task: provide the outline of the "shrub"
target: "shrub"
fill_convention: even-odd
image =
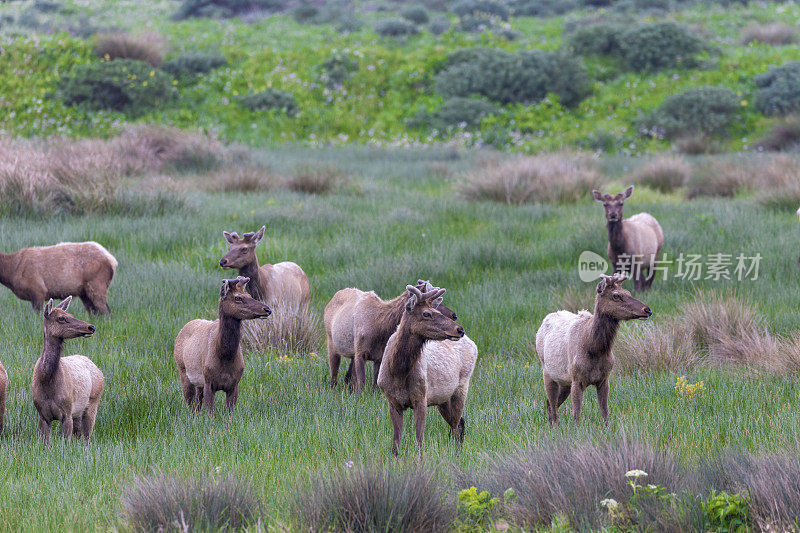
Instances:
[[[409,6],[401,11],[400,14],[404,19],[408,20],[413,23],[418,25],[427,23],[429,20],[429,16],[427,10],[422,6]]]
[[[224,66],[228,63],[224,54],[200,52],[196,51],[194,52],[185,52],[165,62],[162,67],[165,72],[176,78],[190,79]]]
[[[299,23],[315,23],[316,18],[319,14],[319,8],[313,5],[301,5],[294,9],[292,13],[293,18]]]
[[[620,57],[622,54],[622,49],[620,43],[620,37],[625,30],[624,26],[616,24],[599,23],[581,27],[574,32],[569,38],[568,44],[576,54],[583,55],[607,55]]]
[[[637,168],[623,181],[638,183],[666,193],[671,192],[685,184],[690,179],[692,172],[692,167],[683,157],[666,154],[661,154],[651,159]]]
[[[140,115],[155,107],[159,107],[167,103],[173,95],[172,80],[167,74],[142,61],[127,59],[77,65],[68,73],[62,76],[58,83],[58,94],[65,105],[82,106],[92,110],[106,110],[121,111],[134,116]]]
[[[298,110],[294,97],[291,93],[271,88],[267,88],[266,90],[256,93],[241,96],[237,98],[238,102],[252,111],[261,110],[277,110],[285,113],[292,117]]]
[[[346,53],[335,53],[329,57],[320,65],[321,73],[320,77],[322,82],[329,86],[341,85],[355,73],[359,68],[358,60],[353,56]]]
[[[473,16],[483,16],[487,18],[497,18],[504,21],[508,20],[510,13],[508,8],[505,3],[499,0],[463,0],[458,2],[452,7],[451,11],[458,16],[463,18]]]
[[[339,468],[314,477],[295,496],[294,509],[304,526],[314,531],[347,531],[355,533],[382,531],[413,532],[432,532],[449,530],[456,517],[455,504],[445,496],[446,492],[436,481],[433,473],[418,466],[406,470],[396,471],[370,463],[355,464],[349,467]]]
[[[585,156],[548,154],[534,157],[526,156],[516,156],[499,161],[488,161],[480,168],[467,174],[459,185],[461,194],[468,200],[477,201],[487,200],[512,204],[561,202],[568,203],[588,198],[591,190],[600,187],[603,181],[593,160]]]
[[[690,199],[701,197],[724,197],[731,198],[744,188],[748,182],[748,174],[744,164],[740,161],[725,159],[711,159],[700,164],[687,184],[686,197]]]
[[[562,15],[581,7],[579,0],[509,0],[507,3],[515,16],[523,16],[548,17]]]
[[[221,169],[207,175],[202,181],[206,190],[217,192],[259,192],[272,190],[280,186],[280,179],[266,169],[248,165],[236,165]],[[258,321],[259,324],[267,321]]]
[[[739,494],[730,494],[724,491],[720,492],[712,491],[711,497],[706,504],[709,524],[712,531],[728,532],[733,531],[746,531],[750,529],[749,507],[749,503],[746,498]]]
[[[393,18],[389,19],[384,19],[378,22],[375,26],[375,31],[378,35],[386,37],[393,37],[409,35],[414,35],[420,32],[418,29],[413,23],[401,18]]]
[[[800,110],[800,61],[793,61],[778,67],[772,67],[767,72],[755,76],[754,80],[758,88],[756,95],[756,108],[765,115],[785,115]]]
[[[241,14],[253,11],[275,10],[284,8],[286,4],[286,0],[184,0],[173,17],[178,20],[195,17],[217,17],[221,18],[234,17]]]
[[[626,480],[625,473],[633,469],[640,469],[647,473],[647,482],[678,492],[688,486],[682,467],[676,458],[668,452],[660,452],[641,442],[628,440],[597,443],[583,442],[577,445],[566,441],[546,442],[527,448],[509,456],[498,455],[486,458],[486,469],[473,475],[462,474],[464,484],[485,488],[495,494],[501,494],[510,487],[514,490],[516,498],[503,501],[502,513],[518,526],[533,530],[538,526],[550,523],[560,515],[565,515],[574,530],[599,530],[604,525],[598,507],[601,498],[611,498],[623,504],[632,498],[631,489]],[[671,511],[663,508],[662,513]]]
[[[743,30],[741,39],[742,43],[746,45],[755,42],[771,45],[778,45],[778,46],[791,44],[797,41],[797,28],[782,22],[773,22],[768,24],[750,24]]]
[[[337,187],[342,185],[345,181],[344,177],[340,170],[333,166],[304,165],[296,168],[292,175],[285,179],[284,183],[284,187],[289,190],[309,194],[326,194],[332,191]]]
[[[96,37],[94,45],[94,51],[97,56],[106,60],[129,59],[143,61],[157,67],[163,64],[166,44],[163,38],[157,34],[148,34],[134,35],[126,33],[108,33]]]
[[[482,118],[498,113],[498,107],[491,103],[481,100],[456,97],[448,100],[440,107],[431,113],[421,112],[413,119],[408,122],[411,127],[424,127],[441,131],[456,127],[471,128],[479,126]]]
[[[671,22],[649,23],[637,25],[623,32],[619,37],[619,41],[623,59],[629,69],[637,71],[655,71],[674,68],[694,66],[694,57],[703,50],[704,44],[688,30],[685,26]]]
[[[800,162],[794,157],[779,154],[771,157],[759,158],[753,165],[758,169],[753,171],[755,177],[753,185],[756,190],[755,199],[760,204],[774,209],[794,211],[800,203]]]
[[[672,139],[693,134],[714,135],[725,134],[728,130],[736,113],[740,108],[739,100],[734,92],[724,87],[705,86],[688,89],[665,99],[659,107],[641,119],[639,127],[643,134],[660,138]]]
[[[694,134],[679,137],[675,142],[674,146],[677,151],[683,154],[691,155],[712,154],[724,153],[724,150],[719,140],[711,138],[703,134]]]
[[[160,531],[173,530],[182,531],[241,530],[260,519],[261,506],[251,485],[229,474],[221,478],[187,479],[157,475],[137,478],[122,494],[123,515],[130,527],[136,531]]]
[[[435,76],[435,90],[446,98],[479,95],[501,104],[516,103],[534,103],[540,101],[549,93],[557,95],[564,106],[573,106],[589,94],[589,80],[581,62],[565,54],[532,50],[525,50],[515,54],[498,49],[475,48],[470,50],[456,50],[448,59],[446,68]]]
[[[244,322],[242,340],[247,348],[261,352],[273,349],[282,354],[291,353],[307,353],[317,351],[321,345],[320,331],[321,323],[318,316],[311,310],[305,306],[296,306],[281,301],[271,306],[273,313],[269,320],[248,321]]]
[[[50,0],[34,0],[32,7],[36,10],[43,13],[53,13],[61,11],[63,7],[61,3]]]
[[[785,117],[772,124],[769,130],[754,144],[759,148],[766,151],[774,151],[791,150],[800,147],[800,115],[794,114]]]
[[[447,32],[451,27],[451,21],[446,17],[440,16],[433,19],[429,24],[428,28],[431,33],[435,35],[441,35]]]

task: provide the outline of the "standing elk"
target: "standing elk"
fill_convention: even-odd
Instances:
[[[652,314],[652,310],[642,302],[632,297],[629,291],[621,287],[627,277],[615,273],[612,277],[603,275],[597,286],[594,313],[583,310],[577,314],[564,310],[548,314],[536,334],[536,349],[541,363],[547,400],[547,413],[550,426],[558,424],[558,409],[571,394],[574,422],[579,423],[584,390],[591,385],[596,387],[599,407],[604,423],[608,418],[609,377],[614,363],[612,347],[621,321],[636,319],[647,320]]]
[[[603,194],[596,190],[592,191],[593,198],[604,206],[609,240],[608,255],[615,272],[631,272],[635,290],[646,290],[651,287],[655,274],[655,269],[663,244],[663,232],[657,220],[648,213],[640,213],[623,220],[623,203],[632,196],[633,186],[629,186],[625,191],[615,195]]]

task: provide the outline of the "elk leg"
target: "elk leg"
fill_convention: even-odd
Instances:
[[[194,412],[198,412],[203,404],[204,392],[204,388],[198,387],[194,387]]]
[[[350,385],[352,390],[354,388],[359,391],[363,391],[365,388],[365,375],[366,361],[363,353],[356,353],[356,354],[351,364],[354,368],[355,378],[355,386],[351,381]]]
[[[38,419],[38,428],[41,435],[44,441],[45,445],[49,445],[50,437],[50,423],[47,421],[40,415]]]
[[[96,314],[98,313],[97,309],[89,297],[83,294],[80,298],[84,306],[88,313],[92,314]]]
[[[87,298],[90,300],[95,313],[103,315],[112,313],[107,302],[107,290],[111,280],[91,280],[87,285],[85,290]]]
[[[549,378],[546,374],[544,377],[544,383],[546,395],[546,409],[549,423],[551,427],[558,424],[557,399],[558,399],[559,387],[558,383]]]
[[[344,378],[345,383],[350,387],[352,383],[353,377],[353,366],[352,359],[348,359],[348,365]]]
[[[583,396],[584,388],[581,383],[577,381],[573,381],[571,386],[571,390],[573,414],[573,420],[578,424],[580,420],[581,409]]]
[[[424,442],[424,433],[426,422],[427,408],[426,401],[423,400],[412,407],[413,411],[412,415],[415,433],[415,437],[417,444],[420,448],[422,450]]]
[[[0,389],[0,433],[1,435],[4,427],[5,404],[6,402],[6,394],[4,390]]]
[[[449,402],[449,409],[451,417],[450,425],[451,429],[450,436],[460,443],[463,443],[465,432],[465,422],[463,416],[464,407],[465,407],[466,396],[461,388],[459,388]]]
[[[403,415],[401,410],[392,404],[389,404],[389,413],[393,429],[392,452],[394,456],[397,456],[400,442],[402,437],[403,429]]]
[[[341,356],[336,351],[334,347],[333,341],[330,335],[327,335],[327,342],[330,374],[330,385],[333,389],[337,385],[339,368],[341,361]]]
[[[610,388],[608,378],[607,378],[596,386],[599,407],[604,423],[608,424],[608,402],[609,390]]]
[[[569,397],[570,393],[570,387],[564,386],[559,386],[558,397],[557,405],[556,410],[561,407],[564,402]]]
[[[203,406],[208,413],[212,413],[214,406],[214,391],[211,386],[207,381],[204,386],[203,395]]]
[[[378,361],[374,361],[373,366],[373,376],[372,383],[373,389],[377,388],[378,386],[378,379],[381,365],[381,361],[379,359]]]
[[[237,404],[238,400],[239,390],[238,382],[231,390],[226,393],[226,402],[227,408],[229,413],[231,413]]]
[[[194,385],[190,382],[188,378],[184,372],[180,372],[180,378],[183,396],[186,403],[190,408],[195,399],[196,394]]]
[[[77,438],[80,438],[82,435],[82,417],[72,417],[73,427],[73,431],[72,435]]]
[[[83,425],[82,433],[84,438],[88,441],[92,435],[99,405],[99,399],[94,403],[90,403],[82,418],[82,427]]]
[[[68,415],[64,415],[61,420],[62,433],[64,440],[68,443],[73,433],[73,421],[72,417]]]

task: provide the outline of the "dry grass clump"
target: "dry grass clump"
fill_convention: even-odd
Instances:
[[[128,129],[115,139],[114,147],[120,157],[139,172],[162,172],[166,171],[189,172],[205,172],[219,168],[225,162],[228,155],[225,147],[216,139],[209,136],[188,132],[175,128],[160,126],[144,125]]]
[[[779,154],[768,157],[759,158],[759,162],[753,171],[756,188],[755,198],[758,203],[767,207],[784,210],[795,210],[800,203],[800,163],[795,157]]]
[[[336,167],[332,165],[305,165],[295,168],[292,174],[284,179],[283,187],[291,191],[309,194],[326,194],[345,184],[346,180],[344,174]]]
[[[674,144],[677,151],[683,154],[690,155],[717,154],[725,151],[718,139],[714,139],[701,134],[682,137],[676,140]]]
[[[96,37],[94,45],[94,51],[97,56],[110,60],[119,59],[131,59],[143,61],[157,67],[163,65],[166,48],[166,43],[161,35],[150,33],[135,35],[127,33],[107,33]]]
[[[666,193],[671,192],[687,183],[692,175],[692,167],[683,157],[676,155],[662,154],[653,158],[633,171],[625,181],[641,184]]]
[[[782,22],[771,22],[773,23],[761,24],[754,23],[746,26],[742,32],[741,38],[741,42],[746,45],[756,41],[763,44],[779,46],[788,45],[796,42],[798,35],[796,27],[790,25]]]
[[[790,115],[776,121],[767,132],[755,145],[766,151],[779,151],[797,149],[800,145],[800,115]]]
[[[345,531],[353,533],[392,532],[441,532],[450,531],[457,516],[455,502],[447,496],[447,490],[437,482],[433,472],[421,466],[415,466],[402,470],[396,470],[370,463],[352,464],[348,466],[327,471],[310,480],[295,496],[294,513],[299,519],[301,530],[320,531]]]
[[[671,321],[661,324],[648,323],[636,327],[623,330],[620,334],[614,348],[615,359],[615,368],[625,374],[632,374],[640,372],[655,372],[659,371],[676,372],[683,372],[695,368],[701,356],[700,351],[686,332]]]
[[[261,505],[251,485],[236,478],[231,474],[218,478],[196,479],[183,479],[158,475],[137,478],[122,494],[122,503],[124,518],[132,530],[145,532],[158,531],[196,531],[243,530],[261,517]]]
[[[592,189],[599,188],[605,181],[593,159],[583,154],[546,154],[537,156],[524,156],[520,155],[500,160],[487,160],[478,168],[465,175],[459,185],[461,194],[467,199],[473,201],[492,201],[518,205],[528,203],[569,203],[588,198]]]
[[[252,165],[234,165],[234,166],[222,168],[206,175],[202,180],[203,187],[207,190],[217,192],[257,192],[273,190],[281,186],[281,179],[266,168]]]
[[[730,198],[734,196],[748,184],[749,171],[746,165],[742,160],[726,159],[710,159],[700,164],[687,184],[686,197],[690,199],[701,197],[723,197]]]
[[[283,354],[288,353],[304,353],[317,352],[322,343],[320,333],[322,329],[319,316],[306,306],[302,306],[282,302],[269,306],[273,313],[266,320],[246,321],[243,325],[243,342],[248,349],[262,352],[273,349]]]

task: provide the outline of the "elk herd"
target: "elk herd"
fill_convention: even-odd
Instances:
[[[444,290],[421,278],[392,300],[384,300],[374,292],[347,287],[336,292],[323,310],[331,387],[336,387],[342,358],[350,360],[345,380],[352,391],[366,389],[366,362],[372,362],[372,387],[380,390],[386,398],[393,431],[392,450],[397,455],[403,429],[403,412],[411,408],[416,443],[422,447],[428,407],[435,405],[450,429],[450,438],[461,443],[465,432],[464,409],[478,354],[477,346],[465,333],[455,312],[443,303]],[[43,346],[32,375],[31,395],[38,414],[38,429],[45,442],[49,442],[51,422],[58,421],[66,441],[74,435],[90,439],[104,388],[104,373],[84,355],[61,356],[65,339],[94,336],[95,327],[74,317],[68,311],[73,296],[80,298],[89,314],[111,314],[106,294],[119,264],[112,254],[96,241],[27,248],[11,254],[0,254],[0,282],[37,311],[43,310]],[[557,311],[546,316],[536,334],[536,349],[541,365],[546,395],[546,414],[551,425],[558,423],[558,408],[571,394],[573,419],[579,422],[583,393],[588,386],[595,385],[603,421],[608,417],[609,376],[614,364],[612,346],[621,321],[649,318],[652,310],[622,287],[627,266],[618,260],[622,255],[643,257],[639,268],[629,268],[636,290],[648,290],[663,243],[663,233],[656,219],[644,212],[623,220],[623,204],[633,194],[633,187],[615,195],[591,193],[605,208],[608,233],[608,255],[616,273],[602,276],[597,284],[593,312]],[[191,410],[213,411],[215,393],[225,392],[228,412],[235,408],[245,364],[241,346],[242,320],[268,319],[277,303],[291,303],[295,309],[310,304],[310,282],[301,267],[292,262],[258,265],[256,246],[264,238],[265,226],[257,231],[242,234],[222,232],[229,249],[219,261],[220,268],[238,270],[238,277],[221,282],[217,320],[194,319],[183,326],[175,339],[173,354],[184,400]],[[2,432],[8,380],[7,372],[0,362],[0,428]]]

